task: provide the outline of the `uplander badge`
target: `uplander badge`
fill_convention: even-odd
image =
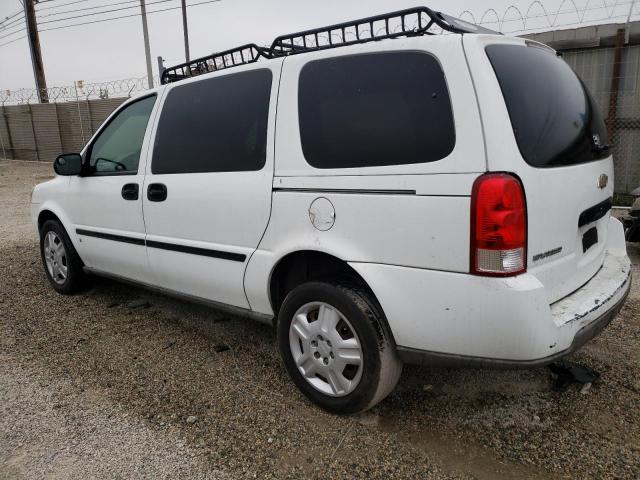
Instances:
[[[561,252],[562,251],[562,247],[558,247],[551,250],[541,253],[533,255],[533,261],[535,262],[555,255]]]

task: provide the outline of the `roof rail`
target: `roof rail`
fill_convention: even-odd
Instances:
[[[255,44],[248,44],[200,58],[165,69],[161,76],[161,83],[165,84],[206,73],[256,62],[262,57],[267,59],[320,50],[406,36],[432,35],[439,32],[433,30],[438,28],[442,31],[459,34],[485,33],[498,34],[496,32],[424,7],[416,7],[410,9],[402,10],[290,34],[278,36],[269,47],[262,47]]]

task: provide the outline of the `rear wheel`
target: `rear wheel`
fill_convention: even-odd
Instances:
[[[83,269],[83,264],[68,236],[63,226],[57,220],[48,220],[42,227],[40,233],[40,247],[42,260],[46,275],[53,288],[60,293],[67,294],[74,293],[82,289],[86,282],[86,276]]]
[[[395,388],[403,366],[397,358],[380,310],[367,292],[357,288],[318,282],[309,282],[297,287],[288,294],[279,313],[278,336],[280,352],[289,375],[305,396],[325,410],[343,414],[360,412],[372,407],[387,396]]]

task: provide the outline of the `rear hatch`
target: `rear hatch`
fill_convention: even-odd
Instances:
[[[528,227],[527,254],[528,271],[536,276],[544,285],[550,304],[583,286],[602,266],[605,253],[613,184],[613,165],[604,121],[589,92],[574,72],[554,50],[535,42],[518,40],[517,43],[502,42],[486,45],[484,49],[498,81],[512,128],[503,132],[502,136],[513,135],[520,154],[514,153],[506,169],[516,174],[523,184],[527,205]],[[495,169],[489,157],[489,170]],[[500,167],[505,167],[504,161],[499,163]]]

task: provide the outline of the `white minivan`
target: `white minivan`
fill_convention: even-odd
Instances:
[[[279,37],[267,48],[249,44],[165,70],[162,85],[124,103],[108,118],[80,154],[64,154],[54,161],[57,177],[34,188],[31,213],[40,235],[43,264],[52,287],[64,294],[83,288],[89,273],[136,283],[274,324],[284,365],[295,384],[312,401],[331,412],[350,413],[369,409],[392,391],[405,364],[493,367],[533,367],[547,364],[572,352],[599,333],[621,309],[631,285],[631,269],[621,223],[612,217],[613,167],[605,124],[587,89],[555,50],[535,42],[500,35],[422,7]]]

